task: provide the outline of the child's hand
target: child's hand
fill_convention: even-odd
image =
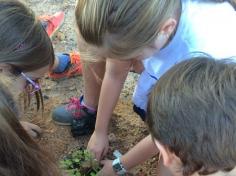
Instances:
[[[28,122],[22,121],[20,121],[21,124],[24,129],[28,134],[29,135],[33,138],[35,138],[39,136],[42,132],[41,128],[38,126],[34,124]]]
[[[89,151],[90,151],[94,154],[96,159],[99,161],[105,156],[108,150],[109,145],[108,140],[108,136],[105,134],[100,134],[94,131],[94,132],[91,137],[90,139],[87,147]]]
[[[112,167],[112,160],[103,160],[102,162],[101,160],[101,165],[102,163],[103,167],[99,173],[96,175],[101,176],[116,176],[117,175],[114,171]]]

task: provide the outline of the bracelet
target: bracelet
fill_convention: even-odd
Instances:
[[[120,160],[120,157],[116,158],[114,161],[113,159],[112,165],[113,169],[116,173],[117,174],[121,176],[125,175],[125,173],[127,173],[126,169],[124,168]]]

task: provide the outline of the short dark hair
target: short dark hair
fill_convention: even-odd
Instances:
[[[203,56],[184,61],[174,66],[165,74],[161,77],[151,94],[148,106],[147,115],[147,122],[152,136],[171,151],[175,153],[181,160],[183,164],[183,175],[188,176],[196,172],[203,175],[218,171],[228,171],[235,167],[236,163],[236,64],[231,60],[216,60]]]

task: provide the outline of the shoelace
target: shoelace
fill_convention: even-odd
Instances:
[[[71,97],[69,100],[69,103],[66,108],[67,110],[72,111],[73,116],[77,117],[75,118],[80,118],[80,110],[82,106],[80,102],[80,99],[75,97]]]
[[[77,53],[76,52],[72,52],[71,54],[70,52],[70,68],[72,69],[69,69],[68,74],[68,75],[76,73],[76,72],[81,73],[82,66],[81,63],[80,59]]]
[[[71,53],[70,56],[71,62],[72,64],[76,64],[80,63],[80,59],[79,61],[78,57],[76,53]]]

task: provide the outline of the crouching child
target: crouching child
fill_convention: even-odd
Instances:
[[[234,169],[236,165],[236,64],[231,60],[216,60],[205,57],[198,57],[181,62],[173,67],[161,77],[158,83],[153,90],[150,97],[147,114],[147,121],[151,134],[156,145],[160,151],[160,156],[159,170],[161,176],[199,176],[197,175],[231,176],[236,175],[236,169]]]

